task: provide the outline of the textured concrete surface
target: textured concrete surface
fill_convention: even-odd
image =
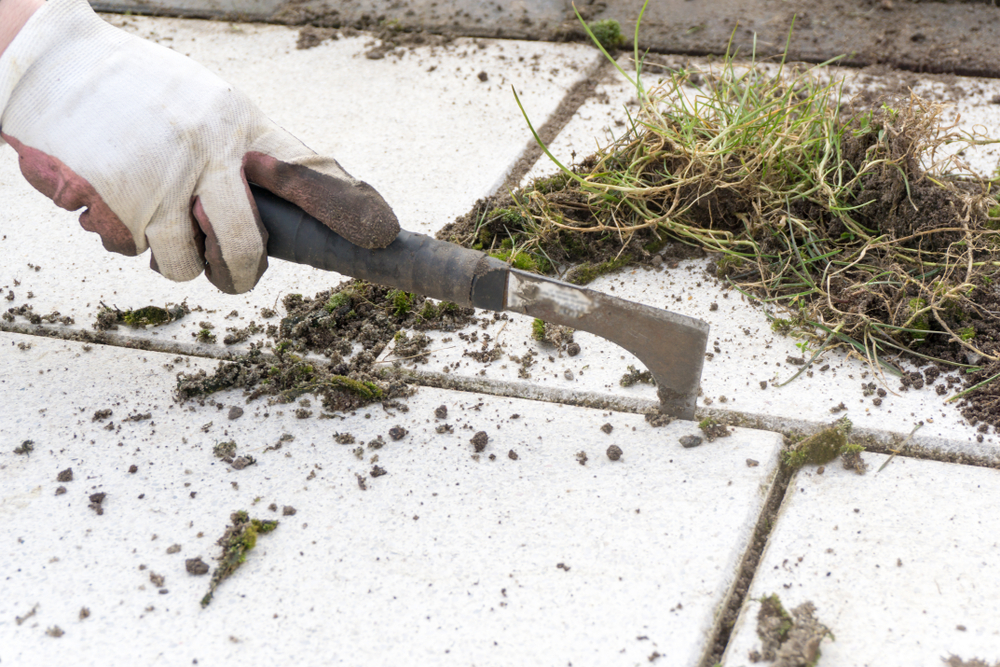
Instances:
[[[0,599],[0,661],[6,665],[44,665],[73,654],[75,664],[212,664],[222,661],[255,664],[636,664],[659,652],[658,664],[689,665],[696,663],[733,580],[775,471],[781,440],[776,434],[744,430],[688,450],[678,438],[700,432],[690,421],[653,429],[639,416],[423,388],[405,403],[409,411],[387,411],[378,405],[333,419],[296,419],[293,405],[246,404],[238,391],[215,395],[208,404],[172,402],[173,374],[209,363],[166,355],[0,333],[0,398],[5,406],[0,438],[3,595]],[[184,560],[198,556],[212,564],[231,511],[280,520],[204,611],[199,605],[209,579],[186,574]],[[212,456],[213,445],[231,438],[258,463],[238,471]],[[477,455],[469,439],[480,430],[490,437],[485,449]],[[106,492],[100,516],[88,505],[91,493]],[[30,438],[35,451],[23,456],[11,451]],[[352,434],[357,444],[337,445],[333,434]],[[625,452],[617,462],[604,453],[612,443]],[[234,404],[247,411],[235,421],[226,416]],[[408,432],[397,442],[388,433],[396,425]],[[57,482],[58,473],[71,467],[73,481]],[[58,639],[45,634],[56,625],[66,633]],[[436,427],[448,423],[454,432],[438,434]],[[97,410],[113,414],[94,421]],[[447,418],[434,416],[443,404]]]
[[[993,664],[1000,659],[1000,590],[995,573],[1000,564],[996,531],[991,527],[999,497],[1000,471],[896,457],[882,472],[874,473],[888,458],[883,455],[867,455],[871,471],[862,477],[835,464],[826,465],[822,475],[814,465],[802,470],[792,480],[723,663],[728,667],[750,665],[750,651],[761,649],[756,630],[759,599],[777,593],[787,611],[809,600],[816,606],[816,618],[831,630],[836,640],[823,639],[821,665],[938,665],[951,656]]]
[[[175,285],[148,271],[146,259],[105,254],[98,241],[22,181],[10,150],[0,151],[0,284],[5,309],[24,305],[76,318],[73,325],[0,322],[0,507],[5,545],[0,551],[0,664],[52,664],[73,655],[79,664],[303,663],[422,664],[699,664],[737,581],[755,570],[740,570],[754,526],[775,527],[731,642],[726,664],[744,664],[755,643],[756,598],[777,591],[789,609],[811,599],[838,641],[823,640],[823,665],[936,664],[946,655],[997,661],[996,549],[990,528],[996,470],[897,457],[883,472],[859,477],[832,464],[795,475],[779,513],[764,511],[764,497],[772,489],[782,436],[748,429],[689,450],[677,440],[698,430],[685,421],[654,429],[638,413],[656,404],[652,387],[618,385],[632,359],[596,337],[577,334],[582,354],[571,358],[530,341],[530,321],[513,316],[475,334],[504,346],[501,360],[479,365],[440,335],[424,372],[438,373],[471,392],[421,388],[404,411],[377,406],[333,419],[296,419],[293,411],[317,406],[249,404],[232,392],[183,406],[173,403],[174,373],[211,366],[227,347],[193,342],[202,320],[224,328],[245,326],[289,293],[314,294],[342,278],[275,261],[256,290],[239,298],[220,295],[203,279]],[[593,89],[551,146],[571,162],[616,129],[631,92],[615,79],[593,75],[600,55],[585,45],[467,39],[381,51],[376,37],[360,32],[298,51],[298,30],[276,26],[114,16],[112,21],[199,59],[250,94],[274,119],[384,193],[408,229],[432,233],[500,185],[519,161],[531,137],[509,90],[515,85],[536,127],[552,119],[565,96],[591,77]],[[859,431],[899,438],[924,421],[915,439],[932,458],[959,453],[997,461],[996,436],[979,437],[933,391],[890,391],[878,407],[860,386],[877,380],[863,362],[832,352],[811,376],[779,388],[795,371],[796,341],[772,333],[763,314],[706,276],[704,259],[602,278],[592,288],[706,319],[713,327],[700,405],[771,429],[802,430],[848,415]],[[935,90],[939,102],[957,101],[963,123],[1000,135],[993,82],[862,69],[850,87]],[[198,555],[213,566],[221,534],[236,509],[281,521],[204,611],[198,605],[208,579],[186,574],[184,560]],[[184,301],[198,312],[166,327],[147,331],[120,330],[103,345],[54,340],[10,331],[83,335],[103,303],[124,308]],[[237,472],[211,455],[214,444],[231,438],[258,463]],[[438,433],[434,408],[446,404],[454,433]],[[559,406],[582,398],[604,400],[604,410]],[[475,461],[470,439],[480,429],[490,442]],[[985,146],[976,168],[991,171],[998,155]],[[525,378],[513,359],[537,352]],[[611,443],[625,450],[623,460],[611,463],[604,452]],[[354,445],[335,444],[336,432],[353,434]],[[107,493],[98,516],[88,496]],[[387,435],[398,424],[408,432],[398,443]],[[228,408],[239,405],[246,413],[231,422]],[[14,454],[28,439],[35,445],[31,454]],[[121,349],[151,345],[172,353]],[[677,66],[704,62],[675,56]],[[885,458],[866,454],[874,470]],[[73,481],[56,480],[69,467]]]

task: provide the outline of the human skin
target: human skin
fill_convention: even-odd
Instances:
[[[34,13],[38,9],[44,4],[44,0],[0,0],[0,56],[4,52],[23,26]]]

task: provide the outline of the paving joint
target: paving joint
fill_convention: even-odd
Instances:
[[[536,130],[543,145],[548,146],[553,142],[573,118],[582,105],[595,95],[598,85],[609,78],[614,72],[612,66],[603,56],[587,70],[585,77],[573,85],[563,96],[559,104],[548,120]],[[538,160],[545,154],[538,142],[531,137],[503,183],[494,190],[493,195],[499,194],[503,189],[516,189]]]
[[[589,391],[577,391],[492,378],[471,378],[438,372],[403,368],[403,372],[419,386],[451,390],[635,414],[646,414],[657,411],[659,403],[651,399]],[[1000,470],[1000,452],[986,445],[977,447],[978,452],[968,453],[970,443],[916,434],[902,447],[909,434],[854,425],[851,440],[863,445],[869,453],[896,454],[901,457]],[[67,329],[25,323],[0,321],[0,331],[10,333],[170,354],[176,354],[222,361],[232,360],[243,354],[243,350],[220,350],[211,345],[142,339],[110,331],[94,332],[83,329]],[[695,416],[696,420],[713,417],[729,425],[778,433],[785,437],[811,435],[829,427],[829,422],[801,420],[716,408],[698,407]]]
[[[703,657],[698,667],[709,667],[720,664],[731,637],[734,626],[742,608],[766,548],[768,540],[776,523],[777,515],[782,505],[795,470],[779,461],[772,479],[770,489],[736,573],[731,587],[724,600],[714,626],[708,637]]]

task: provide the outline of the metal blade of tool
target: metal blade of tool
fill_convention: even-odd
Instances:
[[[291,203],[255,186],[251,187],[264,226],[269,234],[267,248],[269,256],[462,305],[497,311],[509,310],[597,335],[629,351],[647,367],[656,382],[662,411],[674,417],[693,419],[710,325],[703,321],[511,268],[508,264],[477,251],[403,230],[385,249],[369,250],[353,245]]]

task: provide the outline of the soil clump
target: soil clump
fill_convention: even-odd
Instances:
[[[235,359],[220,362],[214,372],[179,373],[176,393],[178,401],[198,399],[217,391],[235,388],[243,389],[248,402],[262,396],[279,403],[292,402],[307,392],[319,396],[325,409],[332,412],[350,410],[378,401],[388,401],[410,395],[413,391],[407,378],[395,367],[378,367],[374,361],[395,338],[398,352],[416,353],[426,347],[428,341],[422,331],[433,329],[453,331],[476,321],[471,308],[464,308],[448,303],[435,303],[422,296],[350,279],[309,299],[299,294],[289,294],[282,300],[287,314],[278,325],[269,325],[265,333],[270,339],[271,355],[261,346],[255,346],[246,354]],[[416,330],[417,334],[408,339],[403,328]]]

